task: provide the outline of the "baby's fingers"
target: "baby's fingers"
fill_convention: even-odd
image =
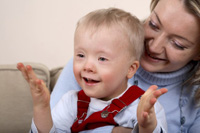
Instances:
[[[23,76],[27,82],[29,82],[29,78],[27,72],[27,71],[23,63],[18,63],[17,65],[17,69],[20,70]]]
[[[31,80],[35,80],[36,81],[38,79],[31,66],[29,65],[26,66],[28,78]]]
[[[167,93],[168,90],[165,88],[160,88],[162,89],[155,90],[155,93],[154,91],[153,96],[150,100],[150,104],[153,106],[156,102],[159,97],[164,94]]]
[[[32,85],[33,85],[32,87],[34,88],[31,88],[31,92],[33,100],[34,108],[43,108],[49,106],[50,98],[50,93],[46,91],[48,91],[48,90],[44,82],[42,81],[44,80],[37,79],[37,81],[36,79],[34,83],[34,80]]]
[[[30,80],[30,83],[29,83],[33,97],[37,97],[42,95],[46,93],[45,88],[46,90],[46,86],[43,85],[43,81],[39,79],[35,79],[37,80]]]
[[[31,81],[29,80],[34,80],[32,81],[31,82],[32,82],[35,80],[37,80],[37,77],[32,68],[30,65],[25,66],[23,63],[18,63],[17,66],[18,70],[20,70],[21,71],[23,76],[27,81],[28,82],[29,82]]]
[[[155,92],[158,87],[157,85],[151,85],[144,94],[144,96],[151,96],[153,92]]]
[[[154,96],[157,98],[158,98],[162,95],[166,93],[167,93],[168,90],[166,88],[162,88],[160,89],[159,89],[154,92]]]
[[[37,80],[38,89],[40,89],[37,91],[44,91],[48,90],[43,80]]]
[[[49,91],[46,85],[43,80],[38,80],[36,81],[37,85],[38,91],[42,91],[40,92],[44,91],[43,92],[48,94],[49,92]]]
[[[31,91],[36,92],[40,91],[39,85],[40,87],[41,81],[38,79],[35,80],[31,79],[30,78],[29,85],[31,89]]]

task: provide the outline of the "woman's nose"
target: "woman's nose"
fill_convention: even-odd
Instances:
[[[149,46],[149,51],[154,53],[159,54],[163,53],[165,48],[166,43],[165,39],[166,41],[165,36],[164,34],[159,34],[161,35],[158,35],[151,40],[150,39],[149,44],[148,48]]]

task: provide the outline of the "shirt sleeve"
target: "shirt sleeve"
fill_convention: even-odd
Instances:
[[[32,118],[31,129],[29,132],[30,133],[38,133],[37,127],[36,126]],[[53,124],[53,126],[50,131],[49,133],[57,133],[55,126]],[[61,133],[61,132],[60,131],[60,133]],[[63,133],[64,133],[64,132],[63,131]]]
[[[154,129],[153,133],[166,133],[168,132],[164,131],[163,130],[159,124],[158,123],[155,129]],[[132,133],[139,133],[139,130],[138,123],[137,123],[132,131]]]
[[[33,120],[32,118],[31,129],[29,133],[38,133],[37,129]]]
[[[71,126],[73,125],[75,118],[76,120],[77,114],[77,92],[79,92],[75,90],[71,90],[66,93],[58,103],[53,109],[52,112],[52,117],[54,124],[55,127],[58,132],[58,130],[60,131],[71,132]]]
[[[75,118],[76,118],[77,110],[77,91],[75,90],[71,90],[63,96],[56,106],[53,108],[51,112],[53,121],[53,126],[50,131],[50,133],[66,133],[71,132],[71,127],[74,122]],[[34,122],[34,120],[32,120],[31,129],[30,133],[38,133],[37,127],[36,126]]]
[[[51,95],[50,103],[51,109],[54,108],[54,107],[58,102],[64,94],[70,90],[79,90],[81,89],[76,80],[73,72],[73,58],[71,58],[69,62],[66,65],[62,71],[60,75],[52,92]]]
[[[158,100],[155,104],[155,111],[157,119],[157,126],[154,131],[153,133],[167,133],[168,132],[167,125],[166,115],[164,109],[160,103],[159,102]]]

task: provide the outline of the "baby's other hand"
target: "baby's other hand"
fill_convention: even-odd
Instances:
[[[166,88],[156,89],[159,88],[155,85],[151,85],[141,98],[139,103],[138,105],[137,112],[137,116],[139,128],[140,132],[142,129],[142,132],[149,133],[153,132],[153,131],[156,127],[157,123],[156,114],[155,115],[154,105],[159,97],[164,94],[167,93],[168,90]]]

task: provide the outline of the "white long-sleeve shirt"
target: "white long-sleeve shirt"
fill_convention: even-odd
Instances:
[[[52,111],[52,117],[54,125],[51,130],[51,133],[56,133],[54,132],[63,133],[63,132],[67,133],[71,132],[71,127],[77,117],[77,95],[78,91],[76,90],[71,90],[62,97],[62,98]],[[129,105],[126,109],[117,114],[114,118],[115,122],[120,126],[132,128],[134,129],[133,132],[137,132],[137,106],[139,102],[139,99],[137,99]],[[162,131],[161,130],[165,133],[167,132],[167,125],[165,115],[165,113],[161,105],[157,102],[155,105],[155,110],[157,118],[157,127],[155,128],[154,133],[159,133]],[[110,104],[113,99],[112,99],[108,101],[103,101],[99,99],[93,98],[92,97],[88,108],[87,116],[86,118],[92,114],[93,113],[99,111],[103,109]],[[92,130],[86,131],[83,132],[111,132],[112,131],[107,131],[109,129],[105,128],[106,131],[104,131],[103,127]],[[34,121],[32,124],[32,131],[33,133],[37,133],[37,129],[35,126]],[[129,85],[127,89],[126,90],[131,86]],[[124,93],[119,96],[119,97],[123,95]]]

